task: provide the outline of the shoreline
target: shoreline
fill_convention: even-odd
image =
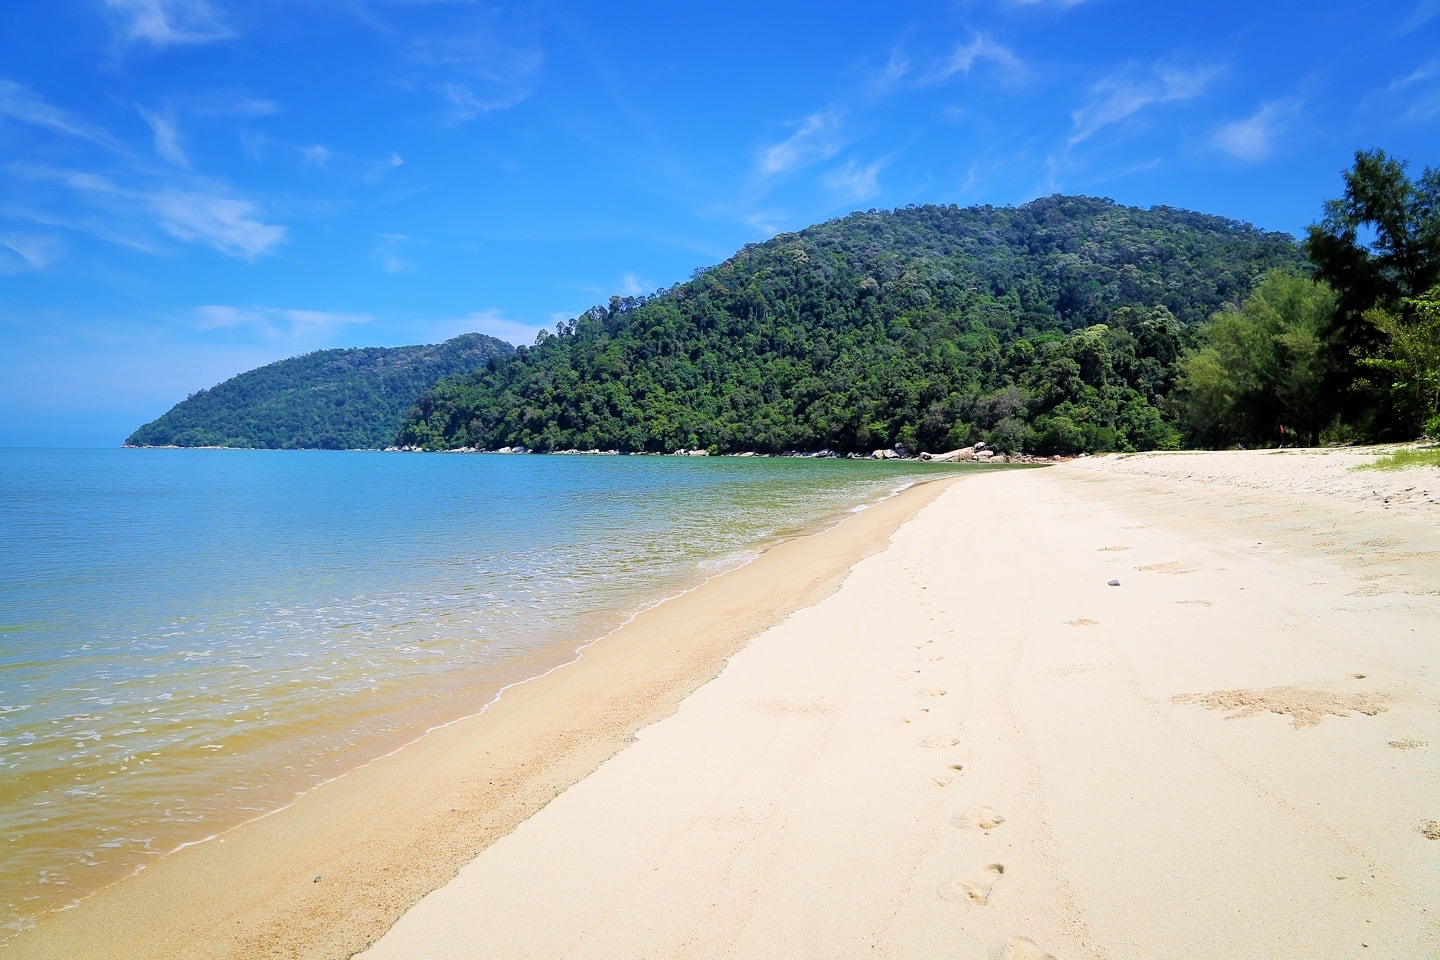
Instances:
[[[945,476],[913,477],[895,494],[823,521],[806,533],[779,539],[747,563],[706,578],[637,612],[616,629],[582,643],[563,662],[550,664],[542,673],[508,683],[478,712],[434,726],[417,738],[305,791],[285,806],[177,849],[66,909],[46,915],[4,944],[8,955],[143,957],[349,956],[377,937],[408,905],[455,873],[474,853],[542,807],[722,668],[726,660],[755,634],[835,588],[851,566],[948,485],[973,475],[947,472]],[[428,794],[466,797],[463,806],[445,807],[412,794],[430,780]],[[381,832],[385,851],[354,852],[351,838]],[[596,689],[606,662],[608,684],[630,685],[628,697]],[[763,603],[734,608],[732,597],[766,593]],[[479,783],[499,757],[502,778]],[[594,717],[592,707],[609,699],[610,711]],[[406,863],[405,877],[395,878],[397,859]],[[677,648],[677,635],[695,645]]]

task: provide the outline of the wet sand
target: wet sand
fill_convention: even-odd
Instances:
[[[889,535],[953,479],[918,485],[823,532],[779,544],[754,561],[645,613],[585,651],[577,661],[510,689],[483,713],[432,732],[406,747],[307,793],[284,810],[175,853],[65,911],[50,915],[3,947],[7,958],[214,958],[338,958],[351,956],[378,938],[409,906],[456,874],[476,853],[510,831],[631,741],[637,730],[673,712],[686,695],[717,674],[746,642],[790,613],[833,592],[854,562],[882,547]]]

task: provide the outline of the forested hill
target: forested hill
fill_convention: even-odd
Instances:
[[[472,332],[437,345],[323,350],[265,365],[190,396],[156,420],[139,428],[126,441],[127,446],[218,446],[279,449],[379,449],[391,443],[407,411],[421,393],[443,377],[474,371],[492,358],[507,357],[515,348],[500,340]]]
[[[1099,199],[1055,196],[1014,208],[927,206],[855,214],[745,248],[729,260],[651,298],[611,298],[506,360],[497,357],[472,375],[449,378],[421,396],[396,441],[429,449],[523,445],[539,450],[613,448],[630,451],[711,448],[717,451],[867,450],[899,443],[914,449],[952,449],[983,438],[1003,449],[1044,453],[1173,446],[1181,439],[1165,404],[1189,329],[1227,303],[1238,304],[1265,270],[1304,263],[1294,238],[1220,218],[1169,208],[1136,209]]]

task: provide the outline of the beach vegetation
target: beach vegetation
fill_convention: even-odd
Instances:
[[[1440,447],[1431,446],[1400,449],[1380,457],[1376,461],[1354,468],[1361,470],[1398,470],[1417,467],[1433,467],[1440,468]]]
[[[1377,329],[1384,338],[1375,354],[1360,358],[1361,366],[1380,387],[1388,392],[1390,405],[1408,433],[1422,431],[1434,437],[1440,429],[1440,286],[1435,286],[1421,296],[1403,299],[1401,310],[1393,312],[1377,307],[1366,312],[1365,319]]]
[[[1353,167],[1343,173],[1343,195],[1325,202],[1323,219],[1310,227],[1303,247],[1316,276],[1337,291],[1336,309],[1321,333],[1328,364],[1327,388],[1334,398],[1336,414],[1355,423],[1365,436],[1376,439],[1412,436],[1417,428],[1413,380],[1399,390],[1372,375],[1379,371],[1399,372],[1393,363],[1409,363],[1399,356],[1410,349],[1404,342],[1407,328],[1423,320],[1417,308],[1427,292],[1440,283],[1440,170],[1427,167],[1418,178],[1411,179],[1406,163],[1379,150],[1357,151]]]
[[[131,445],[357,448],[487,449],[753,452],[952,450],[982,442],[998,452],[1048,455],[1204,447],[1376,442],[1440,432],[1440,172],[1428,168],[1412,179],[1404,162],[1377,150],[1360,152],[1304,241],[1223,218],[1165,207],[1135,208],[1096,198],[1052,196],[1017,207],[918,206],[857,213],[745,247],[727,260],[650,296],[614,296],[517,348],[474,334],[437,347],[323,351],[251,371],[187,399],[131,436]]]
[[[1189,440],[1199,446],[1221,446],[1235,443],[1273,445],[1289,443],[1315,445],[1331,414],[1331,403],[1325,387],[1330,368],[1322,343],[1323,331],[1336,310],[1336,293],[1327,285],[1288,269],[1268,272],[1241,305],[1221,311],[1198,329],[1195,346],[1179,357],[1175,405]]]
[[[1136,209],[1100,199],[1055,196],[1013,208],[926,206],[860,213],[745,247],[729,260],[649,297],[617,297],[557,326],[554,333],[474,373],[448,378],[420,397],[396,437],[397,443],[435,449],[524,445],[535,450],[610,448],[634,452],[828,450],[865,453],[899,444],[912,451],[956,449],[982,440],[1001,452],[1055,453],[1176,447],[1182,435],[1167,404],[1179,358],[1196,324],[1247,295],[1255,279],[1274,267],[1303,267],[1295,239],[1222,218],[1169,208]]]
[[[216,446],[269,449],[379,449],[391,443],[409,408],[424,390],[446,375],[467,372],[513,352],[514,348],[503,340],[471,333],[431,346],[321,350],[263,366],[191,395],[157,419],[138,428],[125,442],[132,446]]]

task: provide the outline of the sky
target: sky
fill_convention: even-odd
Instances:
[[[963,0],[906,2],[465,2],[461,0],[50,0],[7,3],[0,59],[0,446],[112,446],[193,392],[268,362],[322,348],[432,343],[472,330],[520,344],[614,295],[652,294],[725,259],[745,244],[857,211],[927,203],[1014,205],[1059,192],[1194,209],[1301,236],[1340,191],[1356,150],[1379,148],[1409,162],[1412,175],[1440,162],[1440,0],[1162,3],[1155,0]]]

